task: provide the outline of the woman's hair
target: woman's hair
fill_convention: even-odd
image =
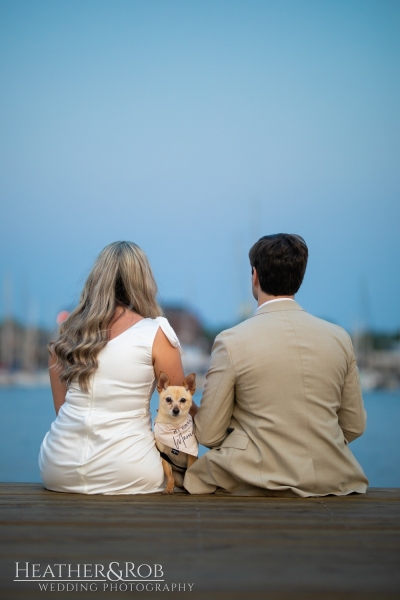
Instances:
[[[98,367],[98,355],[107,343],[110,326],[118,306],[131,310],[146,318],[154,318],[163,314],[156,300],[157,286],[148,260],[144,252],[135,244],[131,242],[122,241],[113,243],[105,247],[98,257],[82,291],[79,304],[61,326],[58,339],[49,345],[49,350],[56,355],[60,380],[69,385],[76,378],[82,390],[89,391],[88,380]]]

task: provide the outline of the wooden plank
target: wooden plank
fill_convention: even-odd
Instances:
[[[111,561],[153,564],[162,564],[167,582],[194,583],[190,598],[276,598],[358,598],[399,598],[400,591],[400,489],[372,489],[365,495],[303,499],[281,498],[234,498],[213,495],[193,496],[182,494],[166,497],[161,495],[125,496],[87,496],[49,492],[37,484],[0,484],[1,569],[0,574],[0,598],[43,598],[36,583],[13,582],[16,561],[42,564],[67,563],[97,563],[108,565]],[[115,597],[115,593],[97,590],[93,598]],[[84,592],[72,592],[74,597],[84,597]],[[146,597],[161,594],[146,592]]]

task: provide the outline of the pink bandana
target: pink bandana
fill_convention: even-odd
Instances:
[[[170,448],[198,457],[198,443],[194,435],[193,422],[192,416],[188,415],[187,419],[181,427],[177,428],[170,424],[157,422],[157,419],[154,424],[154,430],[155,438]]]

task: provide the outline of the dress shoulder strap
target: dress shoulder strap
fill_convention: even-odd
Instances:
[[[155,320],[166,336],[173,347],[179,348],[180,354],[184,354],[178,338],[174,330],[171,326],[168,321],[165,317],[156,317]]]

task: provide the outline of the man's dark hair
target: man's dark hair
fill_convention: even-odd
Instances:
[[[304,240],[300,235],[280,233],[271,235],[264,236],[255,243],[250,250],[249,255],[251,266],[256,269],[258,276],[261,289],[264,293],[274,296],[289,295],[294,295],[299,289],[303,280],[306,268],[308,256],[308,249]]]

